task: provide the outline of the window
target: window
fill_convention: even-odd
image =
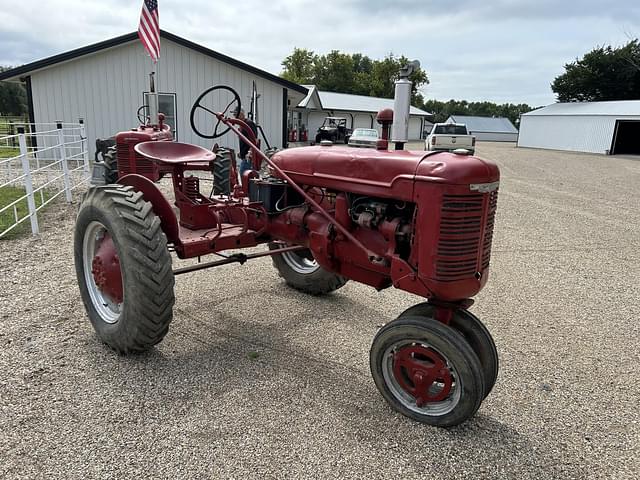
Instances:
[[[165,115],[165,123],[169,125],[173,133],[174,140],[178,140],[178,128],[176,114],[177,109],[176,106],[176,94],[172,93],[158,93],[158,101],[159,111]],[[149,92],[143,92],[143,104],[148,106],[148,98]]]
[[[458,135],[467,135],[467,129],[465,125],[457,124],[447,124],[443,125],[438,125],[433,133],[437,134]]]

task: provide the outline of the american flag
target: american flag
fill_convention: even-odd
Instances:
[[[144,47],[154,62],[157,62],[160,54],[160,36],[159,23],[158,4],[157,0],[144,0],[140,17],[140,21],[138,31],[138,35]]]

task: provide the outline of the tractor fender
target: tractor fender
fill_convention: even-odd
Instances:
[[[160,218],[162,228],[167,238],[169,243],[179,243],[179,228],[177,219],[174,210],[166,198],[152,181],[145,177],[137,174],[128,174],[119,179],[118,183],[132,187],[137,191],[142,193],[146,201],[150,202],[156,215]]]

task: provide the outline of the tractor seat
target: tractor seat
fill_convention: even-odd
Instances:
[[[170,165],[191,163],[198,162],[208,162],[215,159],[216,155],[212,152],[200,146],[186,143],[163,141],[148,141],[139,143],[134,146],[134,150],[142,156],[150,160],[159,164],[166,164]]]

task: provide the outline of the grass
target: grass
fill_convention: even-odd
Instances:
[[[0,159],[4,158],[8,158],[15,157],[21,154],[19,148],[8,147],[0,146]]]
[[[9,120],[12,120],[15,124],[29,121],[20,117],[4,117],[0,116],[0,137],[7,136],[11,133],[15,134],[18,132],[14,124],[13,132],[10,131]],[[5,142],[0,146],[0,159],[5,158],[9,158],[17,156],[21,153],[17,145],[17,139],[14,139],[16,143],[16,147],[6,147]]]
[[[257,360],[259,357],[260,356],[259,353],[254,351],[249,351],[247,355],[249,359],[253,360]]]
[[[0,210],[25,194],[25,189],[20,187],[7,186],[0,188]],[[30,221],[26,218],[24,221],[3,236],[0,236],[0,240],[15,238],[26,233],[30,233]],[[15,220],[13,208],[10,208],[0,214],[0,233],[13,224]],[[19,219],[28,214],[28,205],[26,197],[15,205]],[[40,206],[43,202],[39,191],[35,195],[36,208]],[[45,203],[51,197],[50,193],[44,190],[44,199]]]

